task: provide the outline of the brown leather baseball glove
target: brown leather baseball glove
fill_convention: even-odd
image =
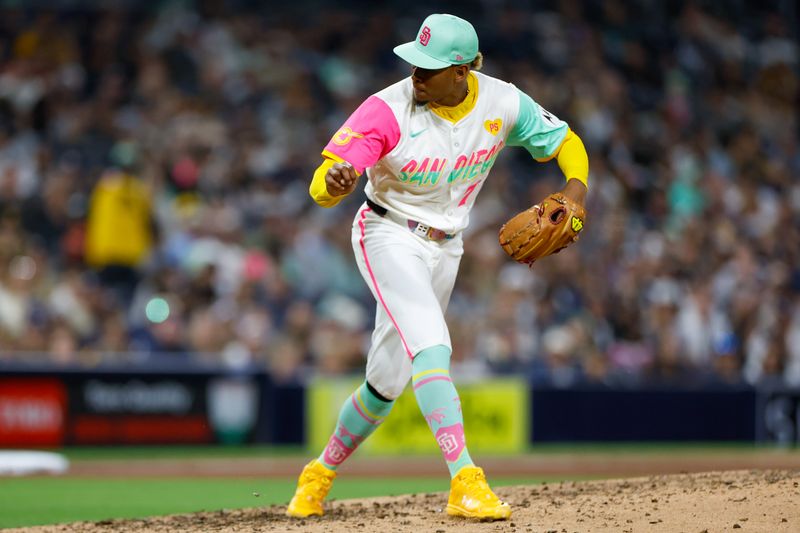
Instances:
[[[537,204],[511,218],[501,228],[499,234],[499,243],[506,253],[517,262],[529,265],[541,258],[556,253],[576,241],[584,225],[585,210],[582,206],[561,193],[557,192],[550,195]]]

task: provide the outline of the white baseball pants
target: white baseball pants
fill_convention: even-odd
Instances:
[[[387,217],[380,217],[364,203],[357,212],[352,229],[352,244],[359,269],[377,302],[376,321],[367,362],[366,376],[369,383],[386,399],[395,399],[400,395],[411,377],[413,356],[426,348],[437,345],[452,347],[445,316],[463,252],[463,242],[460,234],[449,240],[433,241],[420,237],[403,225]]]

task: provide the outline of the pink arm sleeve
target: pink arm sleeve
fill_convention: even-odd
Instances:
[[[370,96],[353,113],[333,136],[325,148],[323,154],[327,152],[350,163],[359,173],[363,173],[366,168],[372,166],[396,146],[400,137],[400,128],[393,112],[385,102],[376,96]]]

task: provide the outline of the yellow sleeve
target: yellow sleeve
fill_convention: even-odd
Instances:
[[[567,180],[574,178],[579,180],[588,187],[588,179],[589,167],[588,156],[583,143],[579,136],[570,129],[558,149],[554,152],[552,156],[546,159],[536,159],[541,162],[556,158],[559,166]]]
[[[335,163],[345,161],[339,157],[326,151],[323,151],[323,163],[315,170],[309,189],[309,194],[315,202],[323,207],[333,207],[340,203],[347,195],[333,196],[329,194],[326,186],[325,179],[327,172]]]
[[[328,193],[325,181],[325,177],[327,172],[336,161],[325,157],[321,165],[315,170],[309,189],[309,194],[315,202],[323,207],[332,207],[338,204],[345,196],[332,196]]]

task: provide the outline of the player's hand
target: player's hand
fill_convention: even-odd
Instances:
[[[351,164],[346,162],[338,163],[337,161],[327,172],[325,178],[326,187],[328,192],[331,196],[341,196],[351,193],[356,187],[358,180],[358,174]]]

